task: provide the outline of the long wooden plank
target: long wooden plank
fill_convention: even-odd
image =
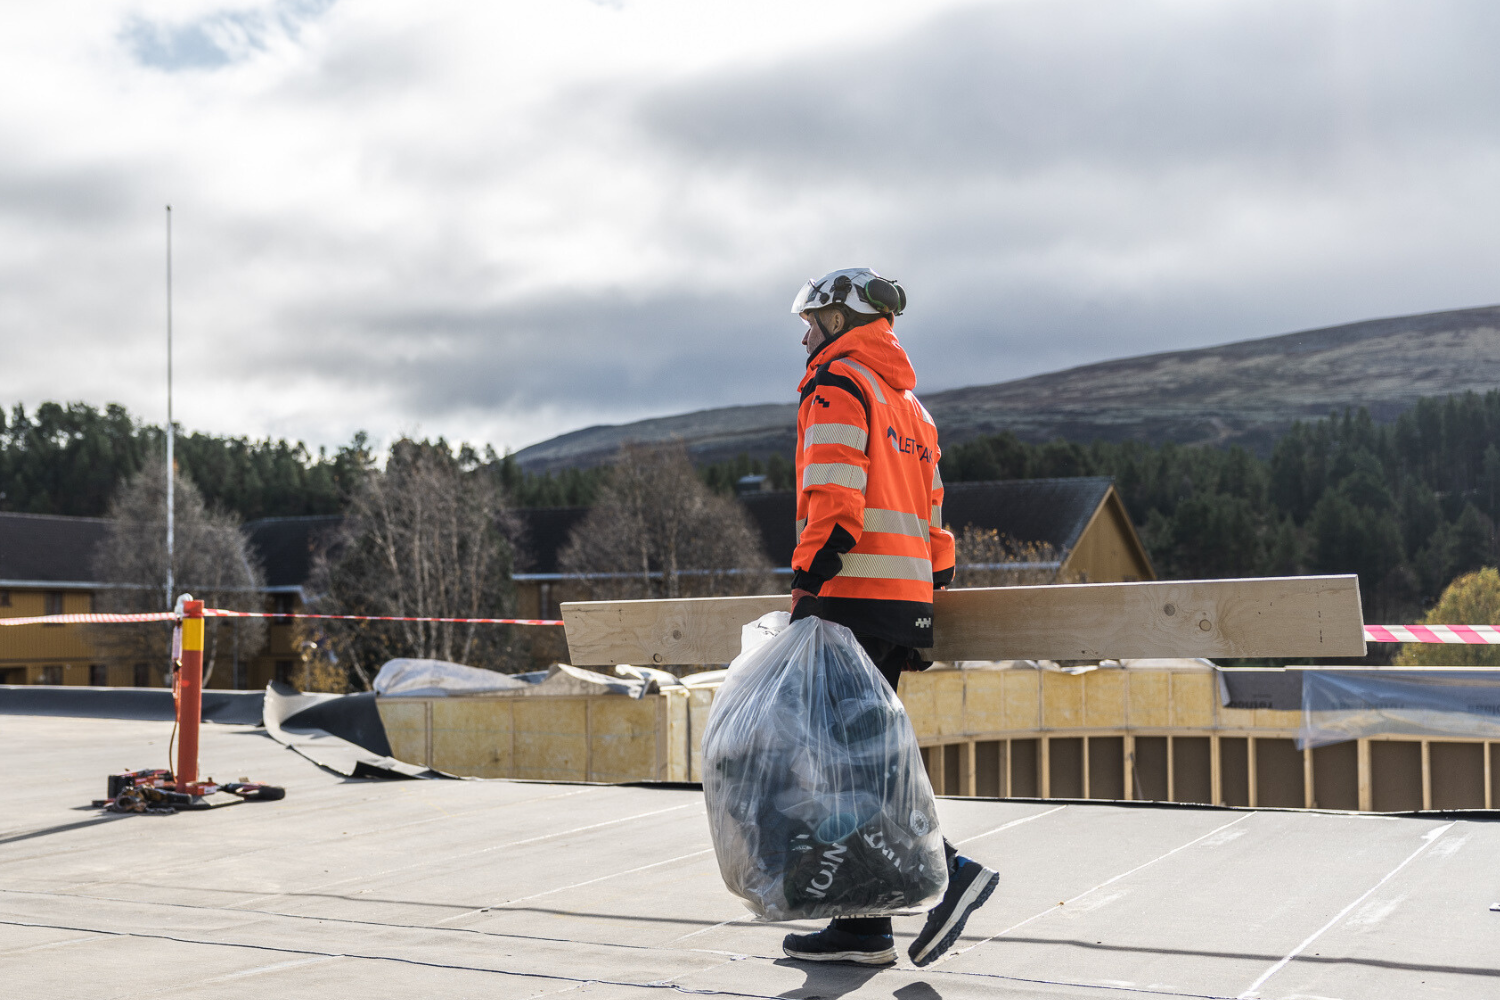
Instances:
[[[1365,647],[1357,577],[1351,575],[1064,585],[948,590],[935,594],[933,659],[954,660],[1196,657],[1363,656]],[[726,663],[739,653],[741,626],[768,612],[787,608],[786,595],[746,597],[563,603],[562,612],[573,665]]]

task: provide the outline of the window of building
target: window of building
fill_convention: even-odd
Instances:
[[[27,683],[27,668],[23,666],[0,668],[0,684],[15,685],[21,685]]]
[[[290,684],[292,675],[293,661],[289,659],[277,660],[274,665],[276,681],[285,684]]]
[[[90,686],[108,686],[108,671],[106,665],[94,664],[89,667]]]
[[[44,615],[59,615],[64,613],[64,594],[60,591],[46,591],[44,595]],[[59,625],[53,624],[45,627],[62,627]]]
[[[291,615],[295,609],[295,595],[290,593],[278,593],[272,595],[273,612],[278,615]],[[291,619],[284,617],[273,618],[273,624],[283,625],[291,623]]]
[[[151,686],[150,675],[150,669],[148,663],[137,663],[133,665],[133,685],[136,687],[147,687]]]
[[[48,665],[42,667],[39,677],[39,683],[45,685],[63,685],[63,667],[60,665]]]
[[[0,589],[0,607],[8,607],[12,606],[11,594],[9,590]]]

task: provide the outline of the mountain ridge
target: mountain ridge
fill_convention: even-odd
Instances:
[[[1085,442],[1097,439],[1226,446],[1237,443],[1262,453],[1296,420],[1315,419],[1346,407],[1367,407],[1378,421],[1389,421],[1423,397],[1500,388],[1500,304],[1354,322],[1207,347],[1120,358],[1002,382],[952,389],[921,396],[948,445],[1007,430],[1032,443],[1060,437]],[[763,404],[709,409],[628,423],[585,428],[524,448],[514,456],[522,468],[533,473],[608,462],[623,442],[684,441],[696,462],[722,461],[744,452],[761,460],[776,452],[789,457],[795,446],[796,404]]]

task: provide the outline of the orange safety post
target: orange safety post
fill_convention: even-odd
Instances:
[[[203,671],[204,627],[204,602],[200,600],[183,601],[183,612],[179,676],[179,694],[177,706],[179,732],[177,770],[175,777],[177,791],[196,795],[200,727]]]

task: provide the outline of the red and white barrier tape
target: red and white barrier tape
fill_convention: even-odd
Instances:
[[[175,621],[179,617],[174,611],[131,614],[92,613],[52,615],[16,618],[0,618],[0,626],[39,624],[112,623],[128,623],[162,621]]]
[[[204,609],[204,617],[289,618],[364,621],[401,621],[473,624],[546,625],[559,626],[564,623],[560,620],[503,618],[400,617],[392,616],[328,615],[297,613],[257,612],[244,612],[219,609]],[[13,618],[0,618],[0,626],[94,623],[130,623],[179,620],[176,612],[153,612],[133,614],[85,613]]]
[[[1381,643],[1477,644],[1500,644],[1500,627],[1484,625],[1368,625],[1363,627],[1366,641]],[[532,626],[561,626],[562,620],[542,619],[341,615],[234,611],[222,609],[204,609],[204,617],[281,618],[357,621],[398,621],[467,624],[498,624]],[[0,627],[38,624],[133,623],[177,620],[178,615],[172,611],[129,614],[90,613],[11,618],[0,617]]]
[[[1500,644],[1500,628],[1484,625],[1477,626],[1465,625],[1367,625],[1364,629],[1366,641],[1386,643],[1404,642],[1419,643],[1469,644]]]
[[[219,609],[205,609],[204,617],[241,617],[373,621],[395,621],[476,624],[550,625],[559,626],[564,624],[561,620],[505,618],[414,617],[346,615],[331,615],[300,613],[254,612],[231,611]]]

